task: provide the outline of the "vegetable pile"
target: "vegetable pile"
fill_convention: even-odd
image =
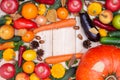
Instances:
[[[103,79],[108,80],[117,80],[119,76],[119,69],[118,70],[119,63],[119,59],[118,55],[119,53],[119,49],[114,46],[120,47],[120,11],[119,13],[120,7],[120,0],[105,0],[101,2],[102,1],[89,1],[87,5],[85,0],[1,0],[0,3],[0,10],[5,14],[0,16],[0,59],[6,62],[1,65],[0,66],[0,77],[4,80],[40,80],[95,80],[105,78]],[[70,53],[66,55],[51,56],[43,58],[44,54],[45,54],[44,50],[40,48],[41,45],[45,43],[45,41],[38,35],[36,34],[38,33],[49,30],[64,28],[71,28],[69,27],[73,27],[74,30],[83,29],[83,33],[87,38],[87,39],[83,41],[83,48],[84,47],[88,49],[91,48],[91,43],[97,43],[103,44],[103,45],[90,49],[85,55],[81,52],[77,53]],[[100,72],[96,72],[90,69],[94,69],[97,70],[96,67],[100,64],[102,64],[100,67],[101,69],[101,66],[105,68],[103,77],[101,78],[101,77],[102,72],[100,68]],[[81,40],[83,40],[83,36],[79,33],[78,38]],[[101,59],[104,61],[105,65],[104,66],[103,63],[96,61]],[[80,18],[80,22],[76,20],[76,17]],[[76,26],[77,22],[81,24],[81,26]],[[115,60],[111,59],[111,56],[116,59],[118,60]],[[94,65],[95,61],[99,63],[99,64],[98,64]],[[108,63],[109,61],[114,62],[109,64]],[[117,69],[118,72],[113,72]],[[65,66],[61,63],[65,63]],[[92,68],[93,64],[95,67]],[[111,52],[108,50],[111,49]],[[115,70],[112,68],[115,67]],[[83,7],[86,6],[86,8]],[[108,53],[105,52],[108,51]],[[114,66],[111,65],[114,64]],[[105,50],[102,49],[107,49]]]

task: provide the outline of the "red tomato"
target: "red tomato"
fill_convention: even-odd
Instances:
[[[120,80],[120,78],[118,78],[120,75],[120,67],[119,69],[120,65],[120,48],[118,48],[114,46],[105,45],[102,45],[98,46],[94,48],[92,48],[89,50],[88,51],[82,58],[76,73],[76,80]]]
[[[36,65],[35,68],[35,72],[38,77],[42,79],[44,79],[50,76],[50,68],[48,64],[44,63],[40,63]]]
[[[6,79],[9,79],[15,76],[15,71],[16,73],[15,66],[13,64],[9,63],[7,63],[3,64],[0,68],[0,76]]]
[[[12,14],[16,12],[18,9],[19,4],[18,0],[2,0],[0,4],[0,6],[1,10],[8,14]]]

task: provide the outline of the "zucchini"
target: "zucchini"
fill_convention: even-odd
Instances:
[[[119,37],[120,39],[120,31],[112,31],[108,33],[108,36],[113,37]]]
[[[120,46],[120,38],[114,37],[103,37],[100,39],[100,43],[104,44],[113,45]]]
[[[21,41],[21,37],[19,36],[14,36],[14,37],[8,40],[5,40],[0,38],[0,43],[2,43],[12,41],[16,42]]]
[[[57,80],[67,80],[71,77],[73,77],[76,72],[77,68],[78,67],[71,67],[71,68],[67,70],[63,78]]]

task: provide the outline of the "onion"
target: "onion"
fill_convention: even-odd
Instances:
[[[36,17],[35,22],[39,25],[45,25],[47,21],[47,18],[44,16],[39,15],[39,16]]]

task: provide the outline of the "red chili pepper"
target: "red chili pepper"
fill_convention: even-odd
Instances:
[[[45,4],[52,5],[55,3],[55,0],[34,0],[37,2]]]
[[[19,29],[23,29],[23,28],[27,29],[36,28],[38,27],[36,23],[29,19],[22,18],[18,18],[18,19],[14,21],[13,25],[14,23],[13,27],[14,25],[14,28]]]
[[[112,26],[108,24],[104,24],[97,19],[95,19],[97,18],[93,19],[93,23],[98,27],[105,29],[109,31],[115,31],[117,29]]]
[[[27,49],[26,48],[25,46],[20,46],[19,49],[18,62],[18,67],[21,67],[23,58],[22,57],[23,52]]]

